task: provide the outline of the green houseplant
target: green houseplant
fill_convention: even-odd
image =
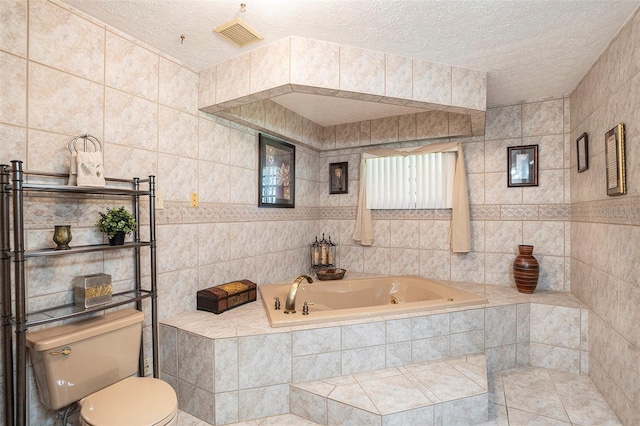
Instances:
[[[99,212],[100,218],[96,224],[100,231],[106,233],[111,245],[120,245],[124,244],[124,238],[126,234],[129,234],[136,229],[136,222],[132,213],[127,210],[123,207],[109,208],[108,207],[106,212]]]

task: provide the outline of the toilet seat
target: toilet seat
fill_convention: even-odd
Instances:
[[[171,386],[162,380],[149,377],[130,377],[88,396],[79,402],[82,406],[80,414],[81,424],[91,426],[114,425],[145,426],[162,426],[173,424],[178,411],[176,394]]]

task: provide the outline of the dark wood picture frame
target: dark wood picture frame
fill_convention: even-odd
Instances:
[[[260,132],[259,137],[258,189],[258,207],[286,208],[295,208],[295,146]]]
[[[348,194],[348,162],[339,162],[337,163],[330,163],[329,168],[329,194]]]
[[[589,167],[588,134],[585,132],[576,140],[577,156],[577,169],[578,173],[586,171]]]
[[[507,165],[508,187],[517,187],[538,186],[538,145],[527,145],[523,146],[508,147],[507,158],[508,163]]]
[[[619,124],[605,134],[605,159],[607,182],[607,195],[611,196],[626,195],[626,181],[625,158],[625,131],[623,122]]]

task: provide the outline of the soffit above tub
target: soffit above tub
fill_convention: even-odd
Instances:
[[[469,116],[468,123],[473,123],[473,135],[484,135],[484,123],[478,125],[480,116],[485,119],[487,75],[483,72],[376,51],[361,49],[351,46],[295,37],[289,37],[258,48],[205,70],[199,72],[199,108],[206,112],[223,116],[229,115],[220,113],[268,99],[273,100],[299,115],[321,126],[350,123],[428,111],[440,111]],[[232,116],[239,116],[235,111]]]
[[[489,75],[487,105],[508,105],[523,101],[557,96],[571,92],[615,35],[638,7],[640,0],[592,0],[570,1],[524,0],[414,1],[364,0],[309,0],[293,2],[282,0],[247,0],[247,11],[240,17],[265,37],[254,45],[264,45],[285,37],[297,36],[395,53],[400,55],[486,71]],[[125,0],[61,0],[66,3],[194,68],[199,71],[248,51],[252,46],[240,50],[216,35],[211,29],[238,16],[239,0]],[[180,44],[180,34],[187,36]]]

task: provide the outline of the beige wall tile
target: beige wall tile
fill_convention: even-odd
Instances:
[[[256,49],[250,53],[250,62],[251,66],[250,81],[250,93],[257,93],[287,84],[290,82],[291,39],[286,38]]]
[[[564,232],[565,226],[563,222],[535,221],[525,221],[523,224],[523,242],[530,245],[534,245],[534,250],[535,254],[558,256],[564,256]]]
[[[107,30],[106,41],[105,85],[154,101],[158,101],[158,56],[145,48],[121,37]]]
[[[213,66],[202,70],[198,74],[198,108],[202,108],[216,104],[216,72],[217,66]]]
[[[503,107],[491,108],[487,110],[486,117],[486,128],[485,139],[489,140],[513,138],[518,138],[522,136],[522,105],[512,105]]]
[[[127,93],[107,88],[105,92],[105,130],[104,137],[105,141],[123,145],[129,145],[135,147],[157,151],[158,127],[158,121],[157,104],[142,98],[127,94]]]
[[[199,159],[214,162],[218,162],[224,164],[229,164],[231,146],[230,137],[230,127],[201,117],[199,120],[198,132],[199,130],[198,143],[198,151]]]
[[[372,51],[341,45],[340,48],[340,90],[366,94],[385,95],[385,54],[383,53]]]
[[[444,105],[451,105],[451,87],[452,77],[451,66],[415,59],[413,61],[413,100]]]
[[[159,71],[159,103],[174,108],[193,114],[197,113],[196,107],[198,100],[198,74],[186,68],[164,58],[160,58]]]
[[[371,124],[371,144],[377,144],[393,142],[398,142],[398,116],[394,116],[369,121]]]
[[[490,172],[502,172],[506,171],[508,166],[507,161],[507,148],[513,146],[518,146],[523,144],[522,139],[500,139],[496,140],[485,141],[485,171]]]
[[[486,111],[487,73],[458,67],[452,67],[451,96],[451,105],[453,106]]]
[[[335,89],[340,89],[339,77],[340,73],[340,46],[337,44],[314,40],[292,37],[291,39],[291,83],[316,87]]]
[[[564,174],[563,170],[539,170],[538,178],[539,186],[535,187],[526,187],[522,188],[523,203],[528,204],[559,204],[564,202]]]
[[[522,106],[522,136],[532,136],[563,133],[563,103],[562,99],[555,99],[553,100],[530,103],[524,103]]]
[[[216,72],[216,104],[221,103],[245,96],[250,95],[250,71],[251,55],[247,53],[224,62],[217,65]]]
[[[0,50],[6,51],[22,57],[26,57],[27,45],[27,0],[7,0],[0,3],[0,14],[3,18],[3,24],[0,28]]]
[[[29,59],[98,82],[104,82],[104,61],[105,29],[90,22],[48,1],[31,1],[29,5]]]
[[[3,83],[0,87],[0,99],[3,99],[0,103],[0,122],[22,126],[26,125],[27,69],[27,65],[26,60],[10,54],[0,52],[0,72],[3,77]]]
[[[3,164],[7,164],[11,160],[24,160],[26,157],[26,129],[9,125],[0,124],[0,137],[3,143],[0,147],[0,158],[2,158]],[[35,169],[28,163],[29,168]],[[41,161],[39,157],[37,161]]]
[[[151,175],[157,176],[158,188],[165,189],[169,183],[167,178],[164,174],[160,173],[157,153],[150,151],[127,146],[106,143],[104,148],[105,172],[108,177],[126,178],[131,179],[133,171],[143,179]]]
[[[416,114],[416,139],[427,139],[441,137],[445,137],[449,135],[448,122],[448,116],[446,112],[438,111],[429,111]]]
[[[28,100],[29,122],[29,127],[72,135],[89,133],[101,139],[103,132],[103,90],[102,85],[30,62],[29,69],[29,96]]]
[[[158,152],[180,155],[185,157],[198,158],[198,119],[194,116],[168,107],[160,106],[158,115],[159,119],[158,128]]]
[[[398,132],[399,136],[398,137],[400,141],[408,141],[416,139],[416,114],[407,114],[398,116]]]
[[[170,201],[179,201],[188,202],[190,198],[190,192],[198,192],[197,183],[197,175],[198,169],[196,160],[179,156],[167,154],[158,154],[158,174],[160,178],[159,187],[163,188],[165,192],[165,200]]]
[[[488,253],[488,251],[485,255],[485,282],[494,285],[510,286],[513,282],[512,273],[512,267],[515,256],[511,254]]]
[[[28,168],[34,170],[46,171],[60,173],[69,173],[70,155],[68,148],[68,137],[59,134],[34,130],[29,130],[28,153]],[[14,158],[10,159],[19,159],[24,160],[25,156]],[[110,172],[108,168],[104,168],[106,172]]]
[[[396,55],[386,54],[385,75],[385,96],[390,97],[404,99],[408,100],[412,99],[413,69],[413,59]]]
[[[230,173],[231,167],[223,164],[213,163],[202,161],[198,161],[198,184],[199,198],[200,202],[228,203],[230,196]]]

